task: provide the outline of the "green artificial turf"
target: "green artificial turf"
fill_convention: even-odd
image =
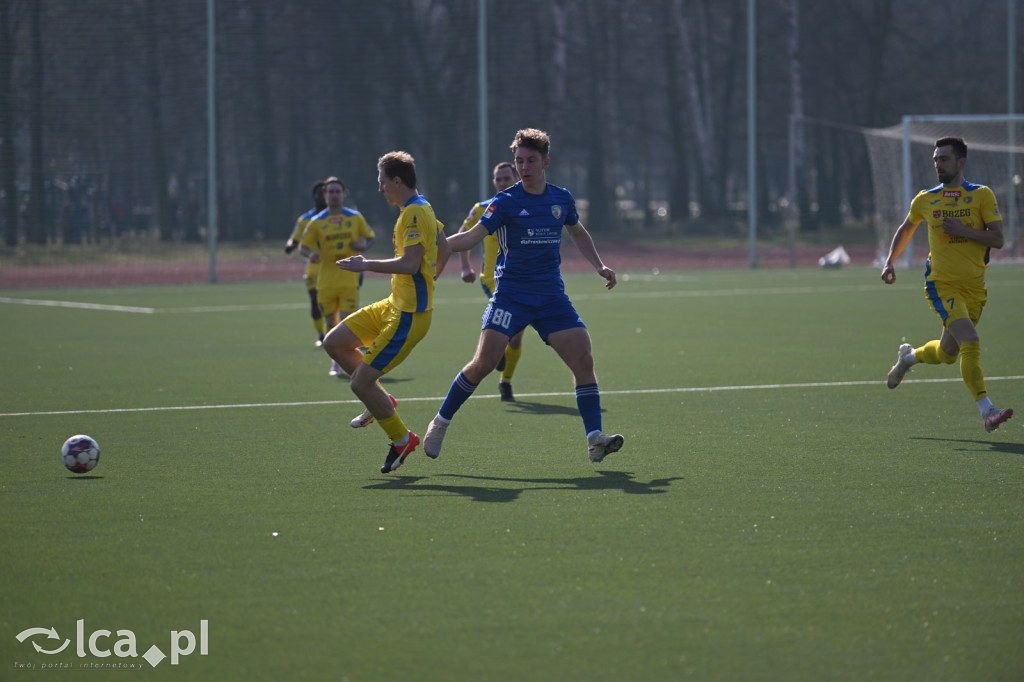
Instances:
[[[981,325],[982,359],[994,403],[1018,408],[1018,416],[988,435],[955,366],[917,367],[895,392],[883,383],[900,343],[935,339],[939,326],[912,275],[887,288],[873,269],[620,273],[620,286],[607,293],[596,275],[567,275],[567,287],[592,334],[607,431],[625,435],[625,448],[598,464],[590,463],[568,371],[530,330],[514,381],[518,403],[500,403],[492,375],[457,415],[438,461],[415,452],[395,474],[379,474],[388,445],[377,425],[355,432],[347,424],[361,409],[344,382],[327,377],[328,359],[316,348],[302,283],[19,291],[16,298],[94,304],[92,308],[0,302],[0,440],[6,459],[0,486],[0,679],[47,679],[15,665],[62,665],[58,679],[83,666],[135,664],[151,679],[238,680],[1018,680],[1024,677],[1024,516],[1020,502],[1024,479],[1024,317],[1020,313],[1024,266],[990,268],[988,305]],[[422,435],[452,380],[475,348],[484,300],[478,289],[447,276],[439,283],[432,331],[406,362],[384,380],[408,426]],[[103,448],[98,468],[80,477],[63,470],[58,453],[64,438],[77,433],[93,435]],[[141,656],[153,645],[168,655],[206,620],[208,649],[152,666]],[[132,631],[137,657],[77,655],[77,623],[105,651]],[[369,278],[362,302],[384,296],[387,279]],[[26,629],[52,627],[60,636],[16,639]],[[123,679],[127,672],[98,670],[89,679]]]

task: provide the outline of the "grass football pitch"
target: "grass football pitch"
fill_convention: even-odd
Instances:
[[[1024,314],[1024,265],[990,267],[988,306],[981,324],[982,363],[994,403],[1019,410],[1000,430],[987,434],[955,366],[918,366],[895,392],[884,381],[901,341],[919,344],[936,337],[940,323],[926,307],[917,268],[887,288],[874,269],[719,270],[620,273],[620,286],[607,293],[597,275],[566,275],[567,289],[591,330],[607,431],[625,435],[625,448],[599,464],[589,462],[569,372],[530,330],[513,384],[519,401],[501,403],[492,374],[457,415],[438,461],[415,452],[395,474],[378,473],[388,447],[382,429],[348,427],[361,408],[317,348],[301,282],[0,292],[0,437],[5,463],[0,483],[0,680],[39,680],[91,669],[82,679],[122,679],[133,664],[150,679],[231,680],[1024,680]],[[484,300],[478,288],[446,276],[438,286],[432,332],[386,381],[407,424],[421,436],[455,375],[474,352]],[[58,455],[63,439],[79,432],[96,437],[103,451],[97,469],[79,477],[65,470]],[[384,296],[388,280],[374,276],[363,289],[364,304]]]

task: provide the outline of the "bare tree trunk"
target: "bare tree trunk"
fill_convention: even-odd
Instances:
[[[13,141],[15,134],[15,96],[13,74],[17,21],[15,17],[15,0],[0,0],[0,188],[3,194],[3,209],[2,214],[3,242],[12,247],[17,241],[19,207],[16,178],[17,166]]]
[[[668,190],[669,217],[672,227],[680,227],[689,220],[690,182],[687,136],[688,123],[684,110],[679,74],[680,66],[678,47],[672,17],[678,13],[679,0],[674,0],[665,8],[667,9],[663,22],[663,47],[666,66],[667,86],[668,123],[671,153],[670,184]]]
[[[150,138],[153,166],[153,188],[156,200],[156,215],[158,222],[161,241],[169,241],[172,237],[173,220],[168,193],[168,179],[166,149],[163,136],[163,115],[162,110],[163,98],[159,59],[159,43],[161,32],[160,23],[158,15],[162,4],[157,0],[148,0],[144,9],[147,25],[145,53],[146,57],[147,103],[149,114]]]
[[[254,233],[247,236],[267,235],[271,233],[274,225],[285,224],[289,214],[282,210],[276,155],[276,137],[271,100],[270,70],[266,34],[268,5],[264,2],[259,2],[253,7],[252,58],[256,87],[253,94],[255,98],[257,134],[256,146],[259,151],[258,195],[263,199],[263,209],[260,214],[255,216],[255,223],[249,226]]]
[[[583,135],[591,142],[588,146],[587,181],[587,196],[588,204],[587,223],[598,231],[610,229],[613,221],[614,201],[614,190],[609,188],[606,176],[609,151],[609,120],[611,95],[615,88],[610,84],[612,70],[610,66],[612,47],[607,13],[604,9],[587,6],[583,9],[588,14],[587,23],[590,35],[597,36],[606,49],[591,51],[591,65],[593,76],[590,80],[590,115],[581,120],[590,123],[590,130]]]
[[[29,223],[24,228],[29,240],[38,243],[45,243],[51,218],[47,214],[45,181],[44,176],[44,114],[45,71],[44,48],[42,33],[44,0],[31,3],[31,24],[32,70],[29,125],[30,123],[30,192]]]
[[[716,210],[714,198],[715,194],[713,184],[717,174],[717,161],[712,140],[714,135],[714,109],[712,99],[707,94],[701,83],[711,78],[707,55],[698,54],[691,36],[690,21],[684,13],[680,4],[676,1],[673,5],[673,19],[686,63],[683,75],[691,112],[691,125],[700,163],[698,193],[702,200],[702,211],[713,214]]]
[[[720,100],[718,119],[720,123],[716,128],[719,165],[713,181],[717,207],[721,205],[723,213],[728,203],[728,189],[729,165],[727,160],[731,158],[732,148],[736,138],[729,126],[734,118],[735,95],[741,75],[741,65],[745,64],[742,52],[738,50],[728,50],[722,72],[722,76],[719,80]],[[730,15],[728,32],[729,44],[740,45],[744,39],[746,12],[742,0],[733,0]]]
[[[791,152],[794,156],[795,178],[794,197],[790,197],[790,201],[796,201],[797,217],[801,230],[809,229],[815,220],[810,211],[806,177],[806,143],[803,124],[804,112],[803,83],[800,56],[800,37],[799,0],[789,0],[789,37],[787,54],[789,65],[790,97],[790,115],[796,118],[796,125],[792,126],[793,138]]]

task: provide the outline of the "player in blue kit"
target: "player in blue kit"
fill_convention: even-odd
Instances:
[[[536,129],[519,130],[511,146],[521,181],[495,196],[475,226],[446,239],[452,252],[469,250],[491,233],[498,236],[499,248],[495,270],[495,290],[484,313],[480,337],[474,357],[456,377],[436,417],[431,421],[423,441],[424,452],[433,459],[439,455],[446,431],[457,410],[499,362],[510,339],[528,326],[533,326],[544,341],[554,349],[573,373],[578,410],[583,419],[591,462],[599,462],[622,447],[623,435],[603,435],[600,399],[589,333],[565,292],[560,270],[561,235],[564,227],[583,256],[593,265],[610,290],[616,284],[615,272],[603,264],[589,233],[580,222],[571,192],[546,182],[550,143],[547,133]]]

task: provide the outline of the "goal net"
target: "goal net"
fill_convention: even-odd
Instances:
[[[967,142],[969,156],[964,176],[969,181],[989,186],[994,192],[1002,214],[1006,243],[1004,254],[1014,256],[1023,199],[1021,180],[1024,175],[1024,115],[974,115],[970,116],[905,116],[901,124],[890,127],[863,130],[870,157],[874,196],[876,234],[879,263],[884,259],[895,230],[906,216],[911,201],[917,192],[938,185],[931,158],[935,140],[945,136],[960,136]],[[908,262],[922,262],[927,254],[927,239],[923,232],[918,231],[906,256]]]

